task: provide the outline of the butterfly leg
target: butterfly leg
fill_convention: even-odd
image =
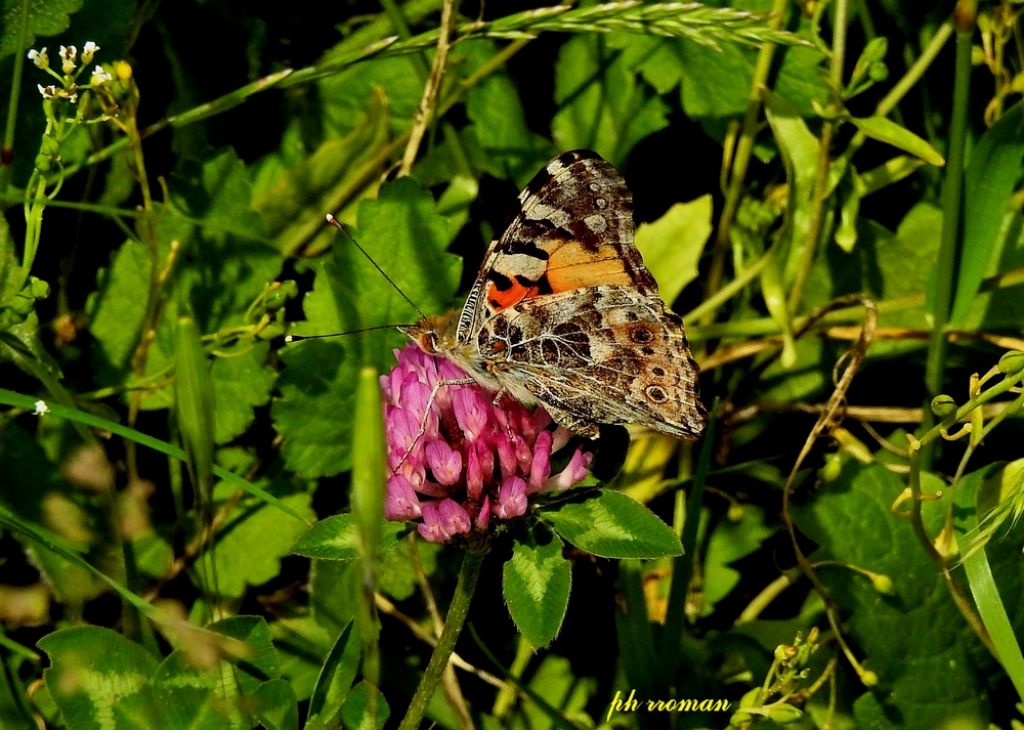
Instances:
[[[412,442],[397,463],[391,470],[392,475],[397,473],[415,447],[419,444],[420,440],[424,437],[430,412],[439,391],[443,386],[458,385],[469,385],[477,383],[473,378],[465,378],[463,379],[457,379],[439,380],[435,383],[427,400],[417,433],[416,433]]]

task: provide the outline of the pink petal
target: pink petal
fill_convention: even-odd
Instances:
[[[563,490],[568,488],[585,477],[593,456],[591,453],[586,453],[577,448],[566,467],[560,472],[546,480],[541,491]]]
[[[437,439],[426,444],[425,451],[425,460],[435,479],[443,485],[454,485],[460,480],[462,469],[462,458],[460,453],[454,449],[445,440]]]
[[[552,444],[552,435],[550,431],[542,431],[537,436],[534,446],[533,459],[529,469],[529,493],[535,493],[541,489],[545,481],[550,475],[551,466],[550,459]]]
[[[488,404],[476,388],[459,388],[452,395],[452,406],[459,425],[469,441],[476,441],[486,431],[490,414],[490,409]]]
[[[527,507],[526,482],[520,477],[512,476],[504,479],[499,490],[498,501],[493,513],[500,519],[509,519],[520,516],[526,512]]]
[[[427,540],[431,542],[446,542],[456,535],[467,534],[471,529],[471,521],[469,515],[462,506],[450,499],[446,499],[439,502],[426,503],[422,506],[423,522],[418,528],[419,533]]]
[[[492,509],[490,499],[485,496],[480,511],[475,520],[475,526],[477,530],[481,531],[485,530],[489,522]]]
[[[418,518],[422,514],[419,501],[412,484],[406,477],[400,474],[391,476],[387,481],[386,490],[386,497],[384,510],[385,518],[394,521],[406,521]]]

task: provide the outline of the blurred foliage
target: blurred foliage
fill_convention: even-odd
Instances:
[[[634,193],[639,245],[669,304],[684,316],[716,422],[704,448],[638,433],[609,429],[594,446],[602,488],[546,509],[529,528],[501,537],[486,559],[452,674],[426,710],[437,727],[1008,727],[1020,725],[1024,681],[1021,538],[1024,351],[1023,6],[1014,0],[948,4],[823,2],[680,5],[639,2],[547,8],[529,3],[456,5],[452,42],[429,116],[418,115],[439,39],[440,0],[312,5],[5,0],[0,5],[0,94],[4,99],[0,202],[0,727],[366,728],[398,722],[423,671],[457,575],[458,550],[410,542],[399,524],[382,526],[364,512],[381,498],[372,373],[387,370],[403,337],[391,327],[420,317],[347,237],[322,224],[329,210],[422,313],[458,306],[485,248],[514,212],[515,193],[556,152],[591,147],[621,169]],[[344,337],[287,343],[284,336],[356,331]]]

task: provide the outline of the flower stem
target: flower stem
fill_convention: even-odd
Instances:
[[[941,392],[944,378],[946,345],[945,331],[949,318],[956,280],[962,201],[961,197],[968,121],[968,107],[971,69],[971,45],[975,27],[976,4],[971,0],[962,0],[957,5],[954,23],[956,34],[956,56],[953,89],[953,102],[946,176],[942,196],[943,218],[940,248],[936,263],[935,292],[933,307],[933,331],[926,363],[925,382],[929,398]],[[932,424],[930,411],[926,408],[924,426],[927,430]],[[923,453],[923,465],[927,468],[931,460],[931,451]]]
[[[454,596],[450,605],[442,633],[435,647],[423,676],[398,730],[417,730],[455,646],[464,624],[477,583],[485,552],[468,550],[464,556]]]

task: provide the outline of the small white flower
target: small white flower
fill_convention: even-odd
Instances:
[[[42,400],[37,400],[34,404],[35,409],[34,411],[34,415],[39,416],[45,415],[49,412],[49,408],[46,403]]]
[[[97,86],[112,80],[113,76],[99,65],[98,64],[94,69],[90,78],[90,85]]]
[[[83,47],[81,56],[83,65],[90,63],[95,53],[102,49],[102,48],[92,41],[87,41]]]
[[[65,74],[70,74],[75,70],[76,66],[77,48],[73,45],[69,46],[61,46],[59,54],[62,60],[62,69]]]
[[[45,87],[41,85],[37,84],[37,88],[44,99],[51,99],[55,98],[57,94],[57,90],[55,86],[51,85]]]
[[[27,55],[28,57],[34,64],[37,68],[45,69],[49,67],[49,60],[46,47],[44,47],[39,50],[30,50]]]

